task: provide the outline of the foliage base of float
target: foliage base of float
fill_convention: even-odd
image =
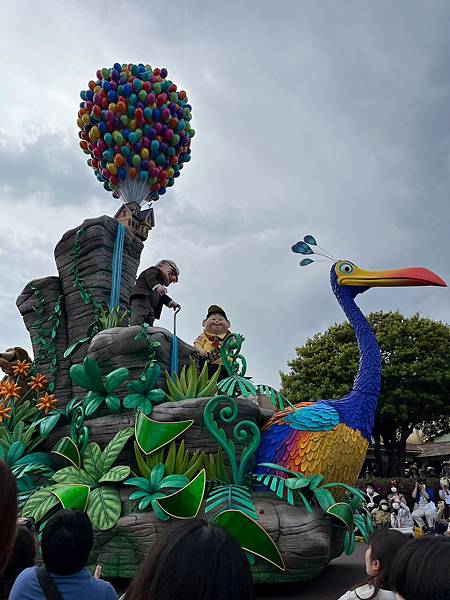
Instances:
[[[284,560],[286,568],[284,572],[259,559],[251,567],[255,583],[283,583],[307,580],[317,577],[326,567],[330,561],[342,554],[344,545],[345,528],[335,524],[321,509],[315,509],[309,514],[303,507],[291,506],[265,493],[257,493],[251,496],[258,512],[258,521],[270,535],[277,545]],[[94,545],[89,562],[89,567],[95,568],[96,564],[103,564],[103,576],[110,578],[133,578],[146,552],[171,523],[162,522],[157,519],[153,512],[132,512],[121,517],[114,529],[96,532]],[[260,514],[261,509],[265,514]]]

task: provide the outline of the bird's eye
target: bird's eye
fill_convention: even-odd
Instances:
[[[343,262],[339,267],[339,271],[342,273],[346,274],[350,274],[353,272],[354,268],[352,264],[347,262]]]

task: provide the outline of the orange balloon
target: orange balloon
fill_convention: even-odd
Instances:
[[[127,108],[125,102],[121,101],[120,100],[117,104],[117,111],[121,114],[125,113],[127,110]]]
[[[135,178],[137,174],[137,172],[136,168],[132,167],[130,169],[129,167],[128,173],[130,177]]]
[[[114,157],[114,163],[119,167],[123,165],[125,161],[123,156],[121,155],[123,154],[116,154]]]
[[[89,80],[88,86],[90,90],[94,91],[94,90],[96,86],[97,85],[95,81],[91,80],[90,82]]]

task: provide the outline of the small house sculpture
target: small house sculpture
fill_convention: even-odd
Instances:
[[[122,205],[115,215],[115,217],[119,222],[127,227],[140,239],[144,241],[147,239],[149,231],[155,226],[153,207],[142,210],[140,205],[136,202],[129,202]]]

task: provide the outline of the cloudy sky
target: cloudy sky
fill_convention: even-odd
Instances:
[[[310,0],[195,2],[170,1],[46,2],[2,0],[0,18],[5,25],[0,38],[1,83],[0,104],[0,347],[31,346],[14,301],[28,280],[56,273],[52,250],[64,232],[90,217],[115,213],[119,205],[96,180],[78,146],[76,119],[80,92],[99,68],[118,62],[142,62],[167,68],[171,79],[188,91],[196,134],[192,144],[192,158],[173,188],[154,206],[157,224],[146,244],[141,264],[145,268],[164,256],[179,262],[181,281],[169,293],[184,306],[179,318],[179,336],[190,342],[198,335],[207,305],[215,302],[225,307],[235,330],[247,336],[244,349],[254,381],[279,386],[279,372],[306,338],[344,318],[329,288],[328,265],[318,264],[301,270],[290,245],[310,233],[338,258],[349,258],[367,269],[425,265],[450,282],[450,134],[450,3],[444,1],[382,0],[375,2]],[[398,309],[408,315],[415,312],[450,323],[450,298],[447,290],[429,288],[373,289],[359,299],[364,311]],[[159,322],[171,329],[171,312]]]

